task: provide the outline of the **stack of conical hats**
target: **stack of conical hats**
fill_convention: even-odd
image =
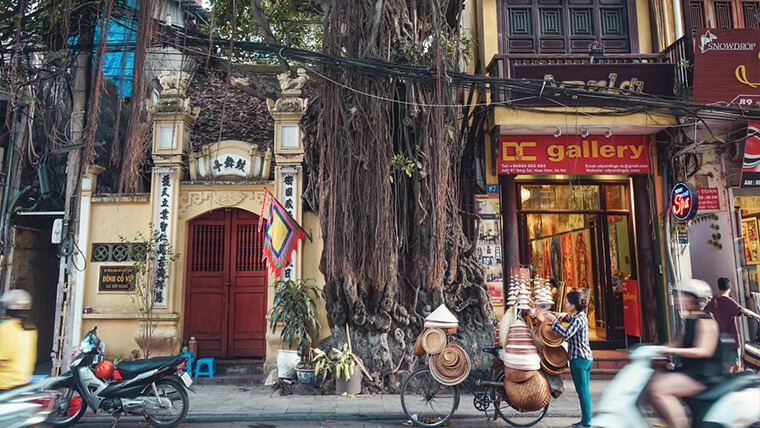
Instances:
[[[459,322],[456,317],[446,306],[442,304],[425,318],[424,328],[429,328],[452,329],[457,330]]]
[[[545,282],[539,277],[536,281],[537,286],[534,290],[534,294],[533,298],[535,307],[540,310],[546,310],[550,309],[554,302],[551,296],[551,292],[550,288],[546,286]]]
[[[518,296],[518,289],[517,282],[515,277],[514,272],[510,275],[509,288],[507,298],[506,307],[510,307],[514,306],[517,302]]]
[[[504,349],[505,353],[504,358],[504,365],[509,368],[517,370],[540,370],[540,359],[529,328],[522,320],[518,320],[511,325],[508,333],[507,344]]]
[[[531,309],[532,305],[531,293],[528,287],[526,279],[521,279],[518,288],[518,296],[516,305],[517,309]]]

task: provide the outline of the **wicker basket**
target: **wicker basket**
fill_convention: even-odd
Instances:
[[[563,340],[561,336],[552,329],[552,323],[548,322],[544,322],[539,327],[539,334],[542,339],[547,346],[559,346]]]
[[[568,359],[568,354],[564,347],[560,346],[554,347],[548,347],[548,346],[543,349],[543,356],[546,361],[552,366],[556,368],[563,368],[567,365]]]
[[[419,357],[425,355],[425,350],[422,345],[422,339],[426,329],[423,329],[423,330],[418,336],[416,340],[414,348],[413,355]]]
[[[529,380],[519,383],[515,382],[511,382],[505,379],[504,383],[507,396],[513,408],[521,412],[530,412],[539,410],[547,406],[551,398],[551,392],[547,379],[542,375],[537,376],[532,376]]]
[[[539,372],[535,370],[519,370],[506,367],[504,369],[505,379],[509,381],[518,383],[527,381]]]
[[[544,359],[542,359],[540,364],[543,371],[550,375],[557,376],[561,375],[564,371],[564,367],[555,367],[550,364]]]

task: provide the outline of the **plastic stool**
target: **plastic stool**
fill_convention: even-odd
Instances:
[[[195,356],[193,353],[189,352],[185,352],[180,355],[180,356],[188,359],[186,366],[182,369],[186,372],[192,376],[193,372],[192,368],[195,361]]]
[[[195,378],[197,378],[201,375],[207,375],[211,378],[213,378],[216,371],[215,360],[214,358],[201,358],[197,360],[196,365]],[[201,369],[206,368],[203,370]]]

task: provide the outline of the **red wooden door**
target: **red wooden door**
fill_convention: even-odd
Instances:
[[[262,257],[263,233],[256,233],[258,217],[242,210],[228,209],[214,211],[192,221],[189,226],[188,247],[188,271],[186,289],[185,322],[185,338],[196,337],[199,357],[231,358],[236,357],[265,357],[266,271]]]

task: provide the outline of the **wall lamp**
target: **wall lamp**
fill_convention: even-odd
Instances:
[[[558,127],[557,125],[556,130],[553,135],[555,136],[553,137],[560,137],[562,134],[560,127]]]
[[[604,133],[604,135],[606,138],[610,138],[612,135],[612,133],[611,128],[607,128]]]
[[[589,135],[589,131],[588,128],[582,128],[581,127],[580,132],[581,137],[587,137]]]

